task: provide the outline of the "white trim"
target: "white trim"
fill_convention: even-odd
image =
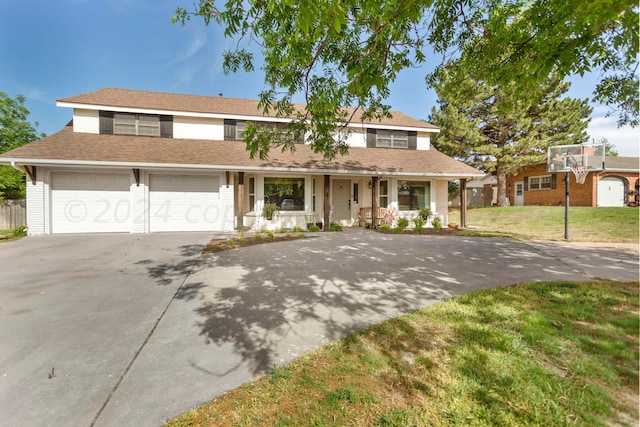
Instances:
[[[318,169],[258,166],[222,165],[190,164],[160,163],[128,162],[100,161],[32,159],[24,158],[0,158],[0,164],[6,163],[10,164],[15,163],[48,166],[52,167],[61,166],[104,167],[117,167],[155,169],[188,169],[231,171],[255,172],[259,173],[281,172],[322,175],[326,174],[333,175],[393,176],[404,177],[426,177],[455,179],[473,177],[484,177],[485,173],[473,174],[425,173],[404,172],[357,170]]]
[[[88,104],[57,101],[55,106],[77,109],[134,113],[149,114],[169,115],[185,117],[194,117],[243,120],[266,121],[288,123],[292,122],[296,119],[288,118],[280,118],[261,115],[258,113],[255,115],[241,115],[226,113],[208,113],[184,111],[128,107],[120,107],[104,105]],[[440,133],[440,130],[431,128],[410,126],[378,124],[352,121],[347,123],[342,123],[337,126],[360,127],[383,129],[415,131],[433,133]]]

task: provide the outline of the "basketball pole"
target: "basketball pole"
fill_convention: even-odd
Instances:
[[[569,206],[570,202],[569,187],[569,183],[570,181],[569,176],[569,172],[565,170],[565,214],[564,235],[564,239],[567,240],[569,239]]]

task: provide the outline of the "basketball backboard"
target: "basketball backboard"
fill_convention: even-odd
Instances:
[[[602,143],[594,144],[566,145],[551,146],[548,148],[547,159],[547,172],[569,172],[574,168],[583,168],[592,171],[600,171],[605,169],[605,145]]]

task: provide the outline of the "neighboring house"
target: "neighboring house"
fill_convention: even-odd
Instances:
[[[466,183],[467,193],[467,206],[474,207],[485,207],[492,206],[497,204],[497,178],[489,172],[484,177],[470,181]],[[455,198],[449,202],[451,207],[460,207],[460,198]]]
[[[484,174],[433,149],[430,143],[431,134],[440,130],[436,127],[398,112],[381,122],[362,122],[357,119],[349,125],[349,154],[329,162],[304,143],[297,144],[294,153],[272,149],[267,160],[251,159],[242,140],[242,133],[247,121],[266,123],[284,129],[291,120],[265,116],[258,110],[257,101],[107,88],[93,92],[58,100],[57,106],[73,108],[73,120],[58,133],[0,155],[0,164],[11,165],[27,173],[27,222],[29,234],[96,232],[232,231],[239,228],[268,229],[303,227],[309,222],[322,222],[324,217],[347,226],[358,225],[362,212],[380,206],[394,211],[395,217],[417,215],[419,207],[428,206],[447,223],[447,181],[480,177]],[[281,213],[269,221],[261,216],[264,201],[278,204]]]
[[[573,173],[569,173],[570,180],[569,184],[570,206],[638,206],[638,190],[640,183],[640,159],[636,157],[605,157],[605,170],[598,172],[590,172],[586,177],[584,184],[578,184]],[[531,166],[508,178],[507,185],[508,197],[513,205],[564,205],[565,197],[564,172],[556,173],[547,172],[547,162]]]

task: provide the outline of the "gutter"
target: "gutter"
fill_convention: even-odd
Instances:
[[[18,163],[25,164],[49,166],[65,166],[88,167],[117,168],[162,169],[178,169],[228,171],[258,172],[286,172],[290,173],[324,175],[348,175],[377,176],[382,175],[400,177],[424,177],[457,179],[464,178],[483,177],[485,173],[472,174],[450,173],[437,172],[433,173],[426,173],[360,170],[295,168],[287,167],[259,166],[220,165],[187,164],[132,162],[101,161],[67,160],[52,160],[17,158],[0,158],[0,163],[10,163],[12,167],[25,172]]]

